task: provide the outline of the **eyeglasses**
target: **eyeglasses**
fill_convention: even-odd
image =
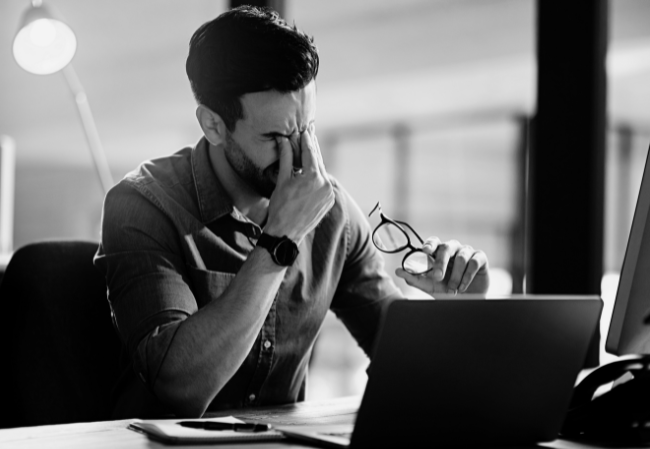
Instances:
[[[404,257],[402,261],[402,268],[409,273],[417,275],[426,273],[432,270],[431,257],[420,248],[425,242],[412,227],[406,222],[390,219],[382,212],[380,203],[377,203],[369,215],[369,218],[376,210],[380,214],[381,221],[374,230],[372,234],[372,240],[374,244],[380,251],[391,254],[400,252],[408,249],[410,250]],[[419,248],[412,245],[409,231],[416,237],[420,244]]]

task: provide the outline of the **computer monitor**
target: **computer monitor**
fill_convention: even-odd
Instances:
[[[608,353],[621,356],[626,355],[650,355],[650,222],[648,218],[650,211],[650,149],[647,157],[640,189],[627,245],[605,348]]]

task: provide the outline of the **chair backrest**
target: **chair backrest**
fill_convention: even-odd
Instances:
[[[121,344],[113,328],[103,275],[93,265],[92,260],[98,246],[97,242],[77,241],[46,241],[27,245],[16,251],[10,261],[0,284],[0,308],[3,317],[0,326],[0,427],[11,427],[105,420],[110,419],[110,399],[111,389],[118,375]]]

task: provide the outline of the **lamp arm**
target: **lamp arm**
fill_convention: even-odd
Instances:
[[[69,88],[74,98],[77,108],[84,130],[97,173],[105,194],[114,184],[113,180],[103,148],[88,101],[85,91],[72,65],[68,64],[62,69]]]

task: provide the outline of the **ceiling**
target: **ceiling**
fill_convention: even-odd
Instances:
[[[323,134],[344,127],[422,117],[503,109],[531,111],[534,106],[535,78],[534,39],[534,0],[527,0],[287,0],[286,17],[314,37],[320,53],[318,132]],[[87,92],[109,163],[115,169],[132,168],[143,160],[167,154],[196,141],[201,135],[194,116],[195,105],[184,70],[188,42],[196,27],[227,9],[226,0],[117,0],[105,1],[69,0],[45,1],[59,11],[77,34],[78,48],[73,64]],[[16,139],[18,164],[91,164],[74,103],[62,75],[36,76],[22,71],[11,58],[11,43],[21,15],[30,3],[26,0],[4,0],[0,1],[0,132]],[[628,120],[641,125],[650,124],[650,31],[650,2],[643,0],[612,0],[609,76],[609,115],[617,120]]]

